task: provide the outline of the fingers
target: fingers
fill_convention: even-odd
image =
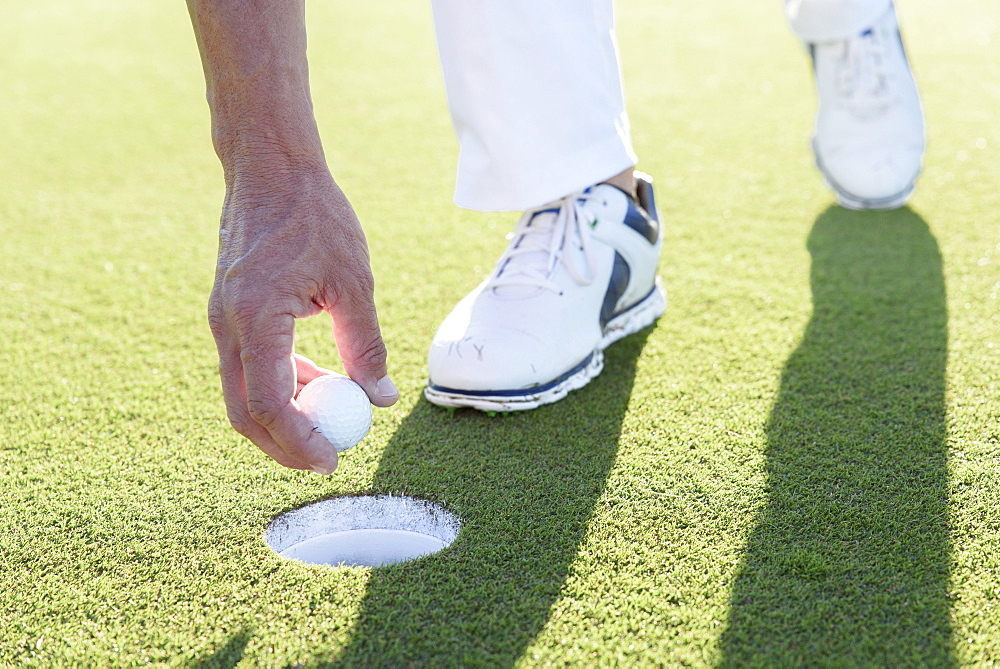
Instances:
[[[313,428],[312,424],[293,400],[298,388],[298,373],[301,368],[306,378],[318,376],[322,372],[313,364],[301,364],[292,352],[294,320],[291,315],[271,315],[265,309],[236,320],[243,326],[237,331],[214,327],[220,358],[220,372],[229,419],[234,428],[252,441],[263,451],[284,466],[297,469],[310,469],[321,474],[330,474],[337,468],[337,454],[335,448]]]
[[[293,354],[293,358],[296,371],[296,389],[295,396],[297,396],[304,386],[313,380],[321,376],[334,373],[330,370],[318,367],[312,360],[298,354]]]
[[[261,310],[240,332],[240,355],[245,380],[247,412],[254,421],[263,427],[286,455],[309,466],[318,473],[329,474],[337,468],[337,456],[335,448],[314,429],[310,421],[294,402],[293,397],[297,389],[297,371],[293,351],[294,318],[291,314],[273,315]]]
[[[237,347],[233,346],[230,350],[224,352],[221,342],[219,346],[220,360],[220,374],[228,417],[231,424],[235,430],[250,440],[261,450],[280,464],[289,468],[303,470],[312,470],[308,464],[295,459],[286,454],[270,435],[266,429],[252,419],[247,409],[246,396],[243,368]]]

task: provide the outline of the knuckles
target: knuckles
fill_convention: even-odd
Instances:
[[[375,280],[367,263],[350,262],[343,266],[337,268],[338,272],[329,274],[322,291],[323,306],[328,309],[348,308],[357,311],[374,310],[374,302]]]
[[[230,408],[227,413],[230,424],[235,431],[244,437],[252,441],[254,435],[259,429],[259,424],[255,423],[248,413],[238,412]]]
[[[259,425],[268,429],[277,421],[284,407],[284,403],[262,398],[248,398],[246,404],[249,417]]]
[[[383,369],[387,363],[387,351],[383,341],[378,332],[372,333],[368,343],[360,348],[357,361],[363,365],[373,369]]]
[[[224,334],[228,329],[227,320],[224,307],[214,290],[209,300],[207,312],[209,327],[217,341],[221,340]]]

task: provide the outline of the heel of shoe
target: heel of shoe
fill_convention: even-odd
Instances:
[[[605,326],[601,345],[602,349],[629,335],[633,334],[653,324],[665,311],[667,303],[667,297],[666,292],[659,277],[656,277],[654,285],[646,297],[613,318]]]

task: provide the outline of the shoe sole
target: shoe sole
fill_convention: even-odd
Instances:
[[[648,295],[630,308],[611,319],[604,328],[604,333],[598,347],[583,361],[553,380],[530,389],[503,391],[465,391],[428,384],[424,391],[426,399],[436,405],[449,408],[470,408],[488,412],[507,412],[528,410],[563,399],[569,392],[584,387],[603,370],[604,362],[603,351],[612,344],[653,324],[665,311],[667,302],[666,293],[658,277]]]

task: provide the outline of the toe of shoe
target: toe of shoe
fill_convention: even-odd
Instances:
[[[889,151],[874,151],[862,149],[836,152],[832,155],[825,155],[817,149],[817,161],[829,184],[845,202],[858,208],[883,208],[889,206],[901,206],[912,191],[921,167],[923,149],[921,145],[914,144]]]
[[[545,384],[571,368],[587,355],[583,352],[575,353],[563,346],[546,346],[544,342],[529,334],[513,330],[495,330],[484,334],[469,333],[459,339],[446,340],[436,339],[430,349],[428,356],[429,383],[433,386],[457,390],[483,392],[525,389]]]

